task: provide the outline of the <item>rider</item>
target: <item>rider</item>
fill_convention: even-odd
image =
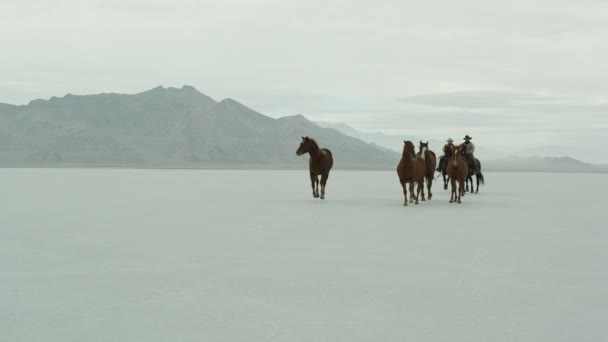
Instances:
[[[463,139],[465,140],[464,144],[466,148],[465,147],[464,156],[465,158],[469,167],[473,167],[475,158],[474,155],[475,147],[473,143],[471,142],[472,138],[468,135],[466,135]]]
[[[449,138],[448,137],[447,143],[443,148],[443,156],[441,156],[439,161],[439,165],[436,170],[436,171],[440,172],[445,168],[447,161],[451,156],[453,144],[453,139]]]

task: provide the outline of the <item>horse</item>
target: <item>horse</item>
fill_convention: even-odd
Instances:
[[[469,181],[471,185],[471,191],[469,192],[473,193],[474,191],[473,180],[472,176],[475,175],[476,177],[476,186],[475,193],[478,193],[480,181],[481,181],[481,184],[485,184],[484,176],[483,175],[481,171],[481,165],[480,161],[476,158],[474,158],[473,164],[469,169],[465,183],[465,192],[470,190],[469,189]]]
[[[417,154],[417,158],[421,157],[425,160],[426,168],[426,172],[425,176],[427,184],[428,193],[428,197],[429,201],[432,197],[431,189],[435,171],[436,165],[436,156],[434,152],[428,149],[428,141],[424,144],[421,140],[419,143],[419,151]],[[424,201],[424,187],[422,193],[422,201]]]
[[[464,196],[464,185],[468,172],[468,168],[465,160],[462,156],[461,150],[464,148],[462,144],[460,145],[452,147],[452,155],[448,161],[446,168],[451,184],[451,195],[449,203],[456,201],[461,204],[461,196]],[[456,186],[456,182],[458,182],[458,191],[457,193]]]
[[[331,150],[324,148],[320,148],[315,140],[307,136],[302,138],[302,142],[296,152],[297,157],[309,152],[310,157],[309,162],[309,167],[310,177],[313,195],[313,198],[325,199],[325,189],[331,168],[333,167],[333,156]],[[321,176],[321,192],[319,196],[319,181],[318,176]]]
[[[413,203],[415,198],[415,204],[419,203],[417,195],[414,195],[414,184],[417,184],[418,195],[424,187],[424,179],[426,172],[426,166],[423,154],[421,158],[415,158],[415,147],[411,141],[404,141],[404,146],[401,159],[397,167],[397,172],[401,186],[402,186],[405,200],[403,205],[408,206],[407,188],[405,184],[409,182],[410,196],[410,203]]]

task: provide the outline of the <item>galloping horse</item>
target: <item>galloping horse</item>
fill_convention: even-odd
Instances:
[[[421,157],[425,160],[426,168],[425,178],[426,178],[428,193],[428,197],[429,201],[432,197],[431,189],[435,171],[436,165],[436,156],[434,152],[428,149],[428,141],[424,144],[421,140],[419,143],[419,151],[417,154],[417,158]],[[422,190],[422,201],[424,201],[424,187]]]
[[[465,191],[469,191],[469,182],[470,180],[471,188],[471,193],[473,193],[473,181],[472,176],[475,175],[476,177],[476,184],[477,184],[476,188],[475,193],[478,193],[480,181],[481,181],[481,184],[485,184],[484,176],[483,175],[481,171],[481,166],[480,161],[476,158],[474,158],[473,165],[469,169],[465,183],[466,184]]]
[[[468,172],[468,168],[465,160],[462,156],[461,150],[465,147],[461,144],[462,145],[454,146],[452,148],[452,155],[447,163],[447,173],[450,179],[451,185],[451,192],[450,203],[456,201],[461,204],[461,195],[464,196],[464,185]],[[458,182],[458,191],[457,193],[456,186],[456,182]]]
[[[325,198],[325,188],[329,173],[333,165],[333,157],[331,151],[328,149],[319,147],[315,140],[308,137],[302,137],[302,141],[296,153],[299,156],[308,153],[310,154],[309,165],[310,176],[313,193],[313,197],[323,199]],[[319,197],[319,181],[318,176],[321,175],[321,192]]]
[[[415,154],[415,147],[411,141],[404,141],[404,146],[401,159],[397,167],[397,172],[401,186],[402,186],[405,200],[403,205],[408,206],[408,201],[406,183],[410,183],[409,187],[410,189],[410,203],[414,202],[418,205],[418,195],[414,196],[414,184],[416,183],[418,187],[417,189],[419,194],[424,185],[424,178],[426,171],[426,167],[424,159],[424,155],[420,158],[414,158]]]

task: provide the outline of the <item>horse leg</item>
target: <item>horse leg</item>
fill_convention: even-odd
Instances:
[[[329,172],[326,172],[322,174],[321,181],[321,190],[320,199],[324,199],[325,197],[325,190],[326,184],[329,174]]]
[[[473,193],[474,191],[473,175],[472,174],[469,176],[470,184],[471,187],[470,188],[471,191],[469,192]]]
[[[459,181],[459,196],[463,196],[463,198],[466,194],[465,188],[465,184],[467,184],[467,182],[466,178],[463,180]],[[464,181],[464,185],[463,183]]]
[[[479,174],[476,174],[476,189],[475,193],[478,193],[479,188],[480,178]]]
[[[414,189],[414,183],[412,180],[409,184],[410,198],[409,203],[413,203],[414,201],[415,194]],[[417,202],[417,197],[416,200]]]
[[[446,173],[444,172],[442,172],[442,174],[444,185],[444,190],[447,190],[448,188],[448,180],[446,178]]]
[[[404,180],[400,179],[400,183],[403,189],[404,198],[404,202],[403,204],[404,206],[408,206],[407,188],[406,182]]]
[[[419,204],[419,199],[421,192],[422,194],[422,201],[425,201],[424,194],[424,186],[423,181],[418,181],[417,184],[417,194],[415,200],[415,204]]]
[[[459,183],[458,196],[457,203],[461,203],[461,194],[464,195],[464,189],[462,180],[457,183]],[[466,179],[464,181],[466,184]]]
[[[464,188],[463,187],[462,196],[463,198],[465,194]],[[458,203],[461,203],[461,200],[460,197]]]
[[[318,192],[318,179],[316,175],[314,173],[310,172],[310,176],[312,189],[313,198],[317,198],[319,197]],[[317,184],[317,190],[315,190],[315,184]]]
[[[428,199],[431,200],[432,196],[431,188],[432,186],[433,179],[433,175],[429,175],[431,176],[427,176],[427,185],[428,195]]]
[[[449,203],[453,203],[456,195],[456,186],[455,181],[452,177],[450,180],[451,186],[451,192],[450,199]]]
[[[424,178],[422,178],[422,180],[418,182],[418,187],[417,194],[418,192],[417,198],[421,193],[421,201],[425,201],[424,183]],[[418,204],[418,197],[416,200],[416,204]]]

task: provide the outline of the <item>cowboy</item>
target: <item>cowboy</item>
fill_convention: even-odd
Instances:
[[[465,141],[464,143],[465,149],[463,153],[469,167],[472,167],[474,164],[474,159],[475,161],[474,155],[475,147],[473,143],[471,142],[472,138],[468,135],[467,135],[463,138]]]
[[[453,140],[452,138],[448,138],[447,143],[443,148],[443,154],[440,158],[439,162],[439,166],[437,167],[436,171],[441,172],[445,168],[447,161],[451,156],[453,144]]]

